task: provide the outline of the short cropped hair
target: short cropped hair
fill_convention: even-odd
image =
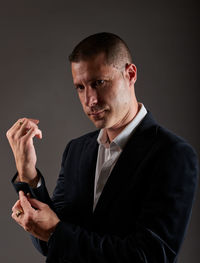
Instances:
[[[102,53],[106,54],[105,55],[107,65],[108,64],[112,64],[117,67],[120,66],[120,67],[126,64],[127,63],[132,63],[132,57],[129,49],[126,43],[118,36],[112,33],[105,32],[101,32],[101,33],[94,34],[84,39],[77,45],[69,56],[69,61],[72,62],[78,62],[87,60]]]

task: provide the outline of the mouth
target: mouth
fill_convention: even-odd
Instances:
[[[89,115],[92,116],[98,116],[104,112],[106,111],[104,110],[99,110],[101,111],[94,112],[90,112]]]

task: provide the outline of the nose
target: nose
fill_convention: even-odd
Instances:
[[[97,97],[97,93],[96,90],[91,87],[87,87],[86,89],[85,87],[85,105],[90,107],[96,105],[98,101]]]

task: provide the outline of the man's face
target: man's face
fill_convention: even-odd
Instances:
[[[105,58],[104,54],[100,54],[96,56],[85,61],[76,62],[72,62],[72,73],[74,84],[77,90],[80,101],[82,105],[84,111],[97,128],[118,128],[122,126],[124,121],[128,117],[131,110],[132,103],[131,90],[134,87],[131,87],[129,77],[124,64],[124,69],[121,71],[112,65],[105,64]]]

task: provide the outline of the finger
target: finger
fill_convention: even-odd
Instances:
[[[23,125],[26,121],[27,125],[27,128],[32,128],[30,127],[36,126],[37,127],[38,122],[39,124],[39,120],[36,119],[26,118],[23,123]],[[20,126],[23,127],[23,126],[24,125]]]
[[[12,218],[19,224],[23,227],[23,219],[24,221],[23,217],[24,215],[23,210],[21,214],[20,212],[20,215],[17,214],[19,210],[18,211],[14,211],[11,215]]]
[[[12,218],[17,222],[19,222],[19,215],[20,217],[23,213],[24,215],[24,211],[22,207],[21,208],[20,200],[18,200],[15,204],[12,209]]]
[[[12,208],[12,210],[13,212],[17,210],[17,209],[21,209],[22,208],[20,204],[20,200],[18,200],[14,205]]]
[[[37,124],[29,119],[25,119],[23,123],[17,133],[17,137],[19,137],[23,136],[33,127],[34,127],[38,128]]]
[[[31,205],[28,200],[23,191],[21,191],[19,192],[19,196],[20,200],[19,198],[21,206],[25,213],[28,212],[33,209],[31,206]]]
[[[17,223],[19,223],[19,219],[16,215],[16,212],[12,211],[14,212],[11,214],[11,216]]]
[[[42,132],[39,128],[38,131],[38,133],[34,136],[37,137],[38,139],[42,139]]]
[[[23,122],[19,122],[19,126],[18,124],[16,131],[17,137],[21,137],[22,135],[26,134],[27,130],[31,129],[30,128],[30,125],[28,119],[24,119],[24,120]]]
[[[15,218],[13,217],[18,218],[19,218],[19,217],[24,215],[24,210],[21,208],[18,209],[13,211],[12,212],[12,217]]]
[[[36,127],[39,122],[39,120],[30,118],[22,118],[20,119],[12,126],[15,127],[18,129],[19,129],[23,127],[26,122],[27,125],[28,123],[30,127],[28,128],[31,128],[31,125],[36,125]]]
[[[12,135],[12,134],[16,133],[17,130],[19,130],[21,125],[19,124],[24,122],[26,118],[20,118],[22,119],[18,119],[17,122],[14,123],[12,127],[8,130],[6,134],[7,138],[11,137]]]
[[[37,138],[42,139],[42,131],[39,129],[35,127],[32,127],[27,133],[24,137],[26,140],[27,138],[27,140],[36,136]]]
[[[17,120],[11,128],[19,128],[21,123],[22,123],[28,118],[23,117],[25,118],[21,118]]]
[[[33,207],[40,210],[43,208],[45,208],[43,207],[47,205],[46,204],[42,202],[39,201],[39,200],[32,198],[28,198],[28,200],[32,207]]]
[[[39,122],[39,120],[38,119],[34,119],[30,118],[28,119],[36,124],[40,123]]]
[[[40,121],[36,119],[20,118],[20,120],[19,118],[12,127],[8,130],[6,134],[7,138],[11,137],[14,134],[18,131],[23,127],[22,132],[23,133],[25,134],[27,131],[28,130],[34,125],[36,125],[36,127],[39,122]],[[26,127],[25,124],[29,126]]]

